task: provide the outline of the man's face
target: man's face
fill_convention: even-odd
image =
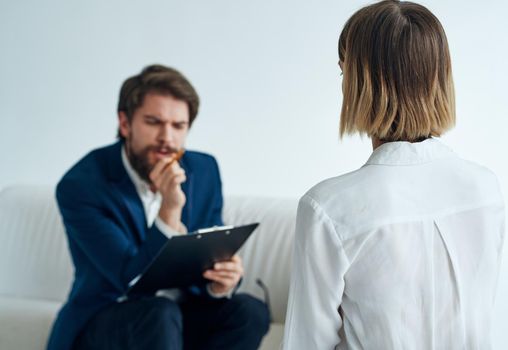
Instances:
[[[125,139],[125,146],[130,163],[140,176],[141,178],[150,183],[149,176],[150,172],[157,162],[164,158],[169,157],[183,147],[189,130],[189,112],[187,103],[181,100],[176,99],[169,95],[163,95],[156,93],[148,93],[145,97],[143,103],[134,113],[130,122],[124,112],[119,112],[119,125],[121,134]]]

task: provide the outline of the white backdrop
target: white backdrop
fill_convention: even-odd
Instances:
[[[356,137],[339,140],[337,135],[339,110],[341,101],[339,71],[337,67],[337,39],[343,24],[354,11],[367,3],[363,1],[249,1],[245,0],[183,1],[156,0],[128,1],[0,0],[0,188],[13,183],[54,184],[75,161],[91,149],[114,141],[116,129],[116,105],[119,88],[123,80],[150,63],[162,63],[180,69],[195,85],[202,99],[202,108],[188,140],[188,148],[210,152],[220,160],[225,194],[249,194],[269,196],[298,197],[317,181],[358,168],[370,154],[370,140]],[[508,147],[507,56],[508,22],[505,17],[508,6],[503,0],[491,1],[482,5],[476,1],[447,1],[429,0],[424,2],[442,21],[450,43],[456,87],[458,120],[456,128],[442,139],[462,156],[488,166],[498,175],[504,192],[508,194],[508,164],[505,152]],[[508,349],[508,328],[502,324],[508,312],[508,249],[500,278],[494,334],[494,349]]]

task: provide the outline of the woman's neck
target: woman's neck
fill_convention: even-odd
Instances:
[[[371,138],[373,150],[374,150],[380,146],[385,143],[389,142],[391,141],[385,141],[378,138],[374,136],[371,137]],[[421,142],[431,137],[429,136],[427,137],[422,137],[414,141],[407,141],[413,143],[417,142]]]
[[[372,137],[371,139],[372,143],[373,150],[374,150],[386,142],[384,141],[383,141],[376,137]]]

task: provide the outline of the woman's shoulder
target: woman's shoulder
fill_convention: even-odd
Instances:
[[[364,168],[361,168],[354,171],[344,174],[326,179],[321,181],[309,189],[304,195],[305,196],[312,198],[318,202],[326,202],[334,197],[341,197],[343,200],[348,197],[355,194],[359,195],[362,193],[368,193],[370,188],[375,185],[375,177],[371,176],[371,172]]]

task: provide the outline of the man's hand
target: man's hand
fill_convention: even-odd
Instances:
[[[185,204],[186,198],[184,193],[181,188],[181,184],[186,181],[185,171],[180,166],[177,161],[174,161],[175,155],[174,156],[159,161],[154,167],[150,173],[149,177],[155,190],[159,191],[162,196],[162,200],[161,207],[159,211],[159,217],[169,226],[178,231],[179,231],[182,226],[181,221],[181,215],[182,209]]]
[[[214,268],[206,271],[202,274],[205,278],[211,280],[210,288],[213,293],[218,294],[226,294],[230,292],[238,283],[242,277],[244,272],[242,263],[241,259],[237,254],[231,258],[231,260],[215,263]]]

